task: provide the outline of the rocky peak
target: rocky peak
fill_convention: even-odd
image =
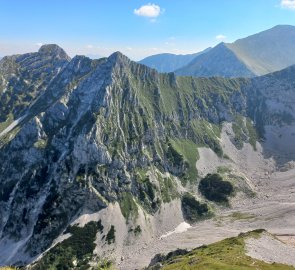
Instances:
[[[72,58],[69,64],[68,68],[74,71],[75,71],[75,73],[79,72],[80,73],[85,73],[85,71],[89,72],[90,67],[91,69],[92,60],[89,58],[85,56],[81,55],[76,55],[76,56]]]
[[[42,46],[41,46],[38,52],[41,54],[47,55],[54,56],[61,59],[70,60],[70,58],[62,48],[55,44],[46,44]]]
[[[130,59],[126,56],[120,52],[118,51],[114,53],[109,56],[108,59],[110,62],[115,63],[126,64],[130,63]]]

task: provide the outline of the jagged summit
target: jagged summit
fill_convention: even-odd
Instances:
[[[67,54],[62,48],[55,44],[46,44],[41,46],[38,52],[42,54],[50,55],[54,56],[53,55],[61,59],[65,59],[70,60],[70,58]]]
[[[128,57],[119,51],[118,51],[116,52],[115,52],[108,57],[108,60],[112,62],[128,63],[131,61]]]

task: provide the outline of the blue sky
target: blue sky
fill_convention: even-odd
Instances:
[[[106,56],[117,50],[121,51],[134,60],[138,60],[148,55],[165,52],[169,52],[178,54],[193,53],[214,45],[222,41],[229,42],[267,29],[279,24],[288,24],[295,25],[295,0],[158,0],[152,1],[132,0],[0,0],[0,56],[17,53],[21,53],[38,50],[39,44],[52,43],[57,43],[71,55],[80,54]]]

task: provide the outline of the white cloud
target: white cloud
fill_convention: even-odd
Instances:
[[[42,43],[36,43],[35,45],[39,47],[40,47],[44,44]]]
[[[226,36],[221,34],[217,35],[216,38],[215,36],[216,40],[222,41],[220,40],[225,40],[226,38]]]
[[[138,9],[135,9],[134,12],[135,15],[140,16],[152,18],[156,18],[160,15],[162,10],[161,9],[159,5],[149,3],[149,4],[142,6]]]
[[[85,47],[88,49],[93,49],[95,47],[91,44],[90,44]]]
[[[286,8],[295,10],[295,0],[281,0],[281,6],[282,8]]]

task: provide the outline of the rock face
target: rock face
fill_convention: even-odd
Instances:
[[[5,122],[9,117],[9,122],[13,116],[14,119],[19,118],[23,113],[26,107],[31,104],[32,101],[45,90],[51,81],[62,69],[70,60],[70,58],[64,51],[64,50],[56,45],[43,45],[38,52],[21,55],[9,56],[2,58],[0,62],[0,92],[1,96],[0,105],[0,122]]]
[[[118,201],[121,211],[127,222],[132,223],[138,215],[138,209],[149,215],[155,215],[163,203],[167,203],[180,196],[187,183],[193,183],[198,180],[195,163],[197,159],[197,147],[201,145],[209,147],[219,155],[223,155],[219,142],[220,130],[223,121],[236,123],[243,116],[249,120],[243,129],[236,131],[242,141],[250,141],[254,128],[251,121],[260,127],[259,134],[263,137],[267,125],[278,126],[294,125],[294,97],[295,67],[253,80],[243,79],[226,79],[220,78],[204,79],[177,77],[172,73],[160,74],[154,70],[131,61],[118,51],[108,58],[93,60],[83,56],[77,56],[70,60],[63,50],[55,45],[45,45],[36,53],[2,58],[0,65],[1,130],[0,137],[0,250],[5,250],[0,255],[0,264],[26,264],[50,247],[55,239],[63,233],[71,222],[85,212],[95,213]]]
[[[196,57],[189,63],[185,66],[176,70],[177,75],[205,77],[215,76],[230,77],[250,77],[263,75],[280,70],[295,64],[295,56],[294,52],[295,46],[295,27],[287,25],[280,25],[273,28],[251,36],[238,40],[233,43],[221,43],[206,53]]]

